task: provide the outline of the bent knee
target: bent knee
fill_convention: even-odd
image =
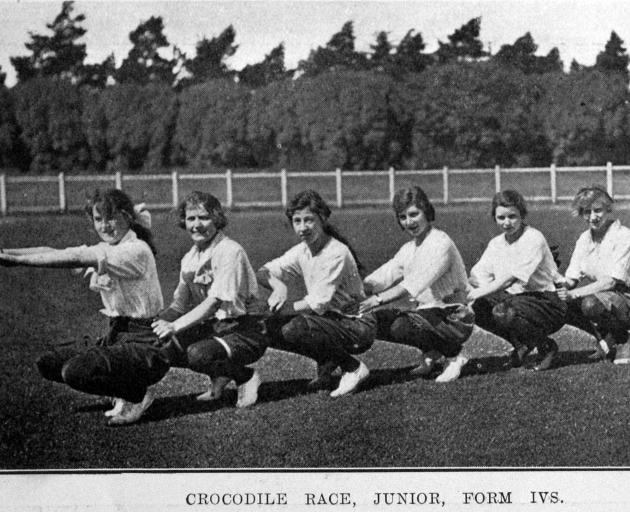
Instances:
[[[307,320],[302,316],[297,316],[293,318],[281,328],[281,333],[284,340],[289,343],[299,343],[304,337],[308,335],[310,329]]]
[[[517,316],[515,309],[505,302],[501,302],[493,307],[492,311],[492,315],[495,322],[501,327],[505,329],[511,329]]]
[[[84,381],[86,377],[89,373],[87,369],[81,362],[79,358],[76,358],[66,362],[61,369],[61,377],[64,382],[72,387],[80,382]]]
[[[46,352],[38,357],[35,362],[35,364],[40,374],[46,379],[60,382],[62,379],[61,370],[63,366],[64,362],[55,352]]]
[[[584,316],[589,319],[594,320],[600,318],[605,312],[605,308],[601,301],[594,295],[588,295],[581,300],[580,307],[581,311]]]
[[[404,316],[400,316],[391,324],[390,331],[390,336],[396,341],[405,341],[414,339],[416,337],[417,333],[412,323],[409,319]]]
[[[189,346],[186,351],[187,360],[190,368],[194,370],[204,368],[215,361],[226,357],[227,353],[221,344],[214,340],[206,340],[206,341],[195,343]]]

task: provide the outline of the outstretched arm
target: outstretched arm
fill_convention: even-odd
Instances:
[[[54,248],[48,247],[29,247],[27,248],[0,248],[0,253],[2,253],[11,255],[15,255],[32,254],[46,252],[55,250]]]
[[[66,249],[36,248],[29,249],[16,249],[4,250],[0,254],[0,266],[20,266],[43,267],[58,268],[95,267],[99,264],[95,255],[91,255],[86,251],[74,251]]]

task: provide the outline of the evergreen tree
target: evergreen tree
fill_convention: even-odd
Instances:
[[[377,34],[375,43],[370,46],[372,52],[370,56],[370,68],[380,71],[388,71],[391,66],[391,53],[393,46],[389,41],[387,32],[382,31]]]
[[[266,55],[262,62],[245,66],[239,73],[239,77],[240,83],[253,88],[258,88],[283,79],[291,73],[286,71],[284,62],[285,54],[284,44],[282,43],[272,49],[270,53]]]
[[[407,32],[396,48],[396,52],[393,58],[395,70],[396,74],[411,73],[417,73],[421,72],[427,67],[433,63],[433,57],[422,52],[426,46],[420,33],[416,33],[413,29]]]
[[[2,84],[0,87],[0,168],[18,168],[22,170],[27,170],[30,164],[30,159],[27,151],[20,137],[21,131],[16,118],[15,109],[15,101],[12,92]],[[3,77],[4,73],[0,73],[0,82],[4,81]]]
[[[545,73],[557,72],[562,73],[564,68],[562,60],[560,58],[559,50],[554,46],[545,57],[537,57],[535,72],[540,74]]]
[[[443,64],[454,61],[471,60],[477,60],[487,55],[483,48],[483,44],[479,39],[481,18],[477,17],[470,20],[459,28],[452,34],[448,36],[449,42],[445,43],[438,41],[439,47],[436,53],[439,62]]]
[[[52,35],[45,35],[29,32],[31,41],[24,45],[32,54],[25,56],[11,57],[10,60],[16,71],[19,83],[38,76],[54,76],[76,80],[80,75],[84,60],[86,56],[86,46],[77,42],[87,31],[79,25],[86,19],[82,13],[72,17],[73,1],[64,1],[60,12],[52,23],[46,24],[47,28],[52,31]]]
[[[535,54],[538,48],[529,31],[526,34],[520,37],[511,45],[507,44],[502,46],[493,59],[503,66],[509,66],[517,68],[527,74],[532,73],[535,66],[536,57]]]
[[[595,69],[606,73],[615,72],[621,73],[624,77],[628,78],[628,69],[629,57],[623,44],[624,44],[623,40],[617,35],[615,31],[612,31],[609,39],[605,46],[604,51],[599,53],[596,58]]]
[[[320,47],[310,52],[309,57],[305,60],[300,61],[298,69],[302,71],[305,76],[314,76],[329,70],[347,69],[356,70],[365,69],[367,65],[367,60],[365,56],[355,50],[355,39],[352,21],[347,21],[339,32],[333,35],[325,47]]]
[[[196,54],[194,58],[184,60],[183,66],[189,76],[181,80],[181,86],[184,87],[194,84],[206,82],[214,79],[231,78],[235,72],[229,70],[225,60],[235,54],[239,46],[234,44],[236,34],[232,24],[217,36],[210,39],[204,38],[197,42],[196,47]]]
[[[535,55],[538,48],[529,32],[519,38],[511,45],[502,45],[498,53],[491,59],[503,66],[513,67],[519,69],[525,74],[540,73],[538,74],[557,71],[562,71],[562,65],[557,48],[554,48],[545,56],[540,57]]]
[[[163,34],[164,28],[162,17],[153,17],[139,24],[137,28],[128,35],[133,45],[128,54],[115,74],[116,81],[120,83],[134,83],[144,85],[150,83],[161,83],[169,85],[174,84],[175,74],[174,69],[177,64],[177,59],[165,59],[159,53],[159,49],[169,47],[168,38]]]

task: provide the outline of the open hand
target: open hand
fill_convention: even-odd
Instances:
[[[154,333],[160,338],[165,338],[174,334],[175,334],[175,329],[173,323],[160,319],[156,319],[151,325]]]
[[[267,301],[269,308],[272,313],[279,312],[285,304],[287,300],[288,295],[285,289],[275,289],[270,295]]]

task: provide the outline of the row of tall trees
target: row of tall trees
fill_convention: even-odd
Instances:
[[[12,57],[19,83],[10,89],[0,85],[0,167],[37,172],[71,171],[138,170],[173,166],[210,167],[285,167],[293,169],[374,168],[488,167],[495,165],[601,164],[606,161],[630,162],[628,75],[628,54],[615,31],[591,68],[574,62],[566,73],[556,48],[541,56],[529,32],[491,55],[479,41],[480,19],[474,18],[439,43],[436,52],[428,53],[421,34],[411,30],[395,45],[384,31],[377,34],[369,53],[358,53],[350,21],[323,46],[313,49],[294,71],[285,69],[283,44],[271,50],[263,60],[237,71],[230,69],[225,60],[237,51],[235,30],[230,25],[219,36],[199,40],[193,58],[173,47],[171,59],[164,56],[169,47],[161,17],[151,17],[129,34],[133,46],[118,68],[112,54],[100,64],[85,64],[83,14],[73,15],[73,2],[64,2],[60,14],[47,26],[52,35],[30,34],[29,56]]]
[[[446,64],[398,79],[373,71],[330,71],[313,77],[278,81],[254,90],[228,79],[209,80],[178,92],[163,84],[121,84],[103,89],[85,88],[58,78],[37,78],[0,92],[0,165],[38,172],[73,171],[136,170],[186,166],[198,170],[219,167],[279,168],[314,170],[341,167],[346,169],[405,168],[527,166],[603,164],[608,160],[620,163],[630,162],[630,102],[626,78],[620,73],[605,73],[591,68],[565,73],[525,74],[521,69],[500,67],[494,62]]]
[[[378,32],[367,53],[356,50],[353,22],[349,21],[324,45],[312,50],[306,59],[300,61],[296,69],[286,69],[284,43],[272,49],[261,62],[248,65],[240,70],[230,69],[226,60],[238,51],[235,29],[230,25],[217,36],[210,38],[204,37],[196,43],[195,56],[188,56],[176,46],[172,46],[166,37],[162,18],[153,16],[139,24],[129,35],[131,48],[118,68],[112,53],[101,63],[86,64],[86,45],[80,41],[87,31],[81,26],[86,17],[82,14],[73,15],[74,6],[72,1],[64,1],[60,12],[52,22],[47,24],[48,34],[29,32],[30,40],[25,45],[29,55],[10,57],[16,71],[18,84],[36,77],[49,76],[69,79],[75,84],[102,87],[108,84],[140,84],[157,83],[182,88],[220,78],[233,79],[255,89],[289,77],[305,76],[310,77],[333,70],[374,71],[398,77],[411,73],[418,73],[433,65],[489,60],[508,67],[515,67],[527,74],[538,73],[563,72],[563,65],[556,47],[544,56],[535,55],[538,49],[529,31],[512,44],[503,45],[496,54],[492,55],[484,49],[480,37],[480,18],[473,18],[449,35],[446,42],[438,41],[438,50],[428,53],[421,33],[411,30],[397,43],[390,41],[387,31]],[[628,58],[622,39],[613,31],[609,40],[598,56],[594,68],[602,71],[628,73]],[[576,70],[583,67],[575,61],[572,65]]]

